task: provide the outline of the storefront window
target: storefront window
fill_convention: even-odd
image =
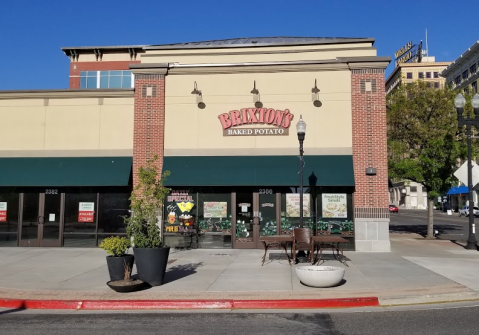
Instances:
[[[198,198],[198,225],[201,247],[214,248],[228,248],[232,246],[231,241],[232,228],[231,215],[231,193],[220,193],[216,194],[210,193],[199,193]]]
[[[130,202],[129,198],[131,194],[129,193],[100,193],[99,200],[99,207],[98,230],[99,234],[105,233],[122,234],[126,233],[126,225],[124,221],[124,216],[130,217]]]
[[[18,216],[19,210],[19,194],[15,190],[11,189],[8,189],[0,191],[0,246],[16,246],[17,244]]]
[[[293,229],[300,227],[300,193],[287,193],[281,195],[281,234],[292,234]],[[312,229],[314,232],[314,204],[312,200],[311,194],[307,193],[303,193],[303,227]]]
[[[317,197],[318,209],[317,232],[323,234],[340,234],[344,236],[353,236],[354,234],[353,214],[352,201],[352,194],[344,193],[322,193]]]
[[[64,247],[75,247],[79,248],[92,247],[96,247],[96,236],[93,234],[67,234],[65,235],[64,236]]]
[[[67,193],[65,196],[65,206],[64,229],[64,233],[94,233],[96,229],[96,220],[98,208],[97,203],[97,193]]]

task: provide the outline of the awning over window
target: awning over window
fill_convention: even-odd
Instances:
[[[132,165],[132,157],[39,157],[35,158],[0,158],[0,186],[47,186],[127,186],[129,183]]]
[[[175,156],[173,157],[164,157],[164,171],[169,170],[172,174],[166,179],[165,186],[292,186],[299,185],[299,156]],[[326,156],[304,156],[303,181],[305,187],[314,184],[318,186],[354,186],[354,176],[352,155],[328,155]]]
[[[452,187],[447,193],[447,195],[463,194],[467,194],[469,191],[467,186],[461,186],[457,187]]]

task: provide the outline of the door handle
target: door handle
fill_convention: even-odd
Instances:
[[[42,225],[43,223],[44,225],[44,217],[42,216],[38,216],[37,218],[38,224]]]

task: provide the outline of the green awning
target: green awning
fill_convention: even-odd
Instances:
[[[46,186],[127,186],[129,183],[132,165],[132,157],[37,157],[33,158],[0,158],[0,186]]]
[[[299,156],[172,156],[164,158],[163,171],[169,170],[172,174],[166,179],[165,186],[294,186],[299,185]],[[323,156],[304,156],[303,183],[309,185],[309,177],[317,178],[316,186],[354,186],[353,160],[351,155],[327,155]]]

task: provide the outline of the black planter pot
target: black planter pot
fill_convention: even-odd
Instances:
[[[127,263],[130,269],[130,276],[134,261],[134,256],[129,254],[121,256],[106,256],[108,268],[111,281],[122,280],[124,279],[124,274],[125,272],[124,265],[125,261]]]
[[[163,248],[133,248],[136,261],[136,266],[138,274],[139,279],[147,283],[151,286],[158,286],[163,284],[165,272],[167,265],[170,248],[168,246]]]
[[[111,281],[107,282],[107,285],[112,289],[117,292],[122,293],[134,292],[135,291],[141,290],[145,288],[145,284],[142,280],[138,280],[128,285],[123,284],[121,285],[117,283],[121,282],[123,281]]]

